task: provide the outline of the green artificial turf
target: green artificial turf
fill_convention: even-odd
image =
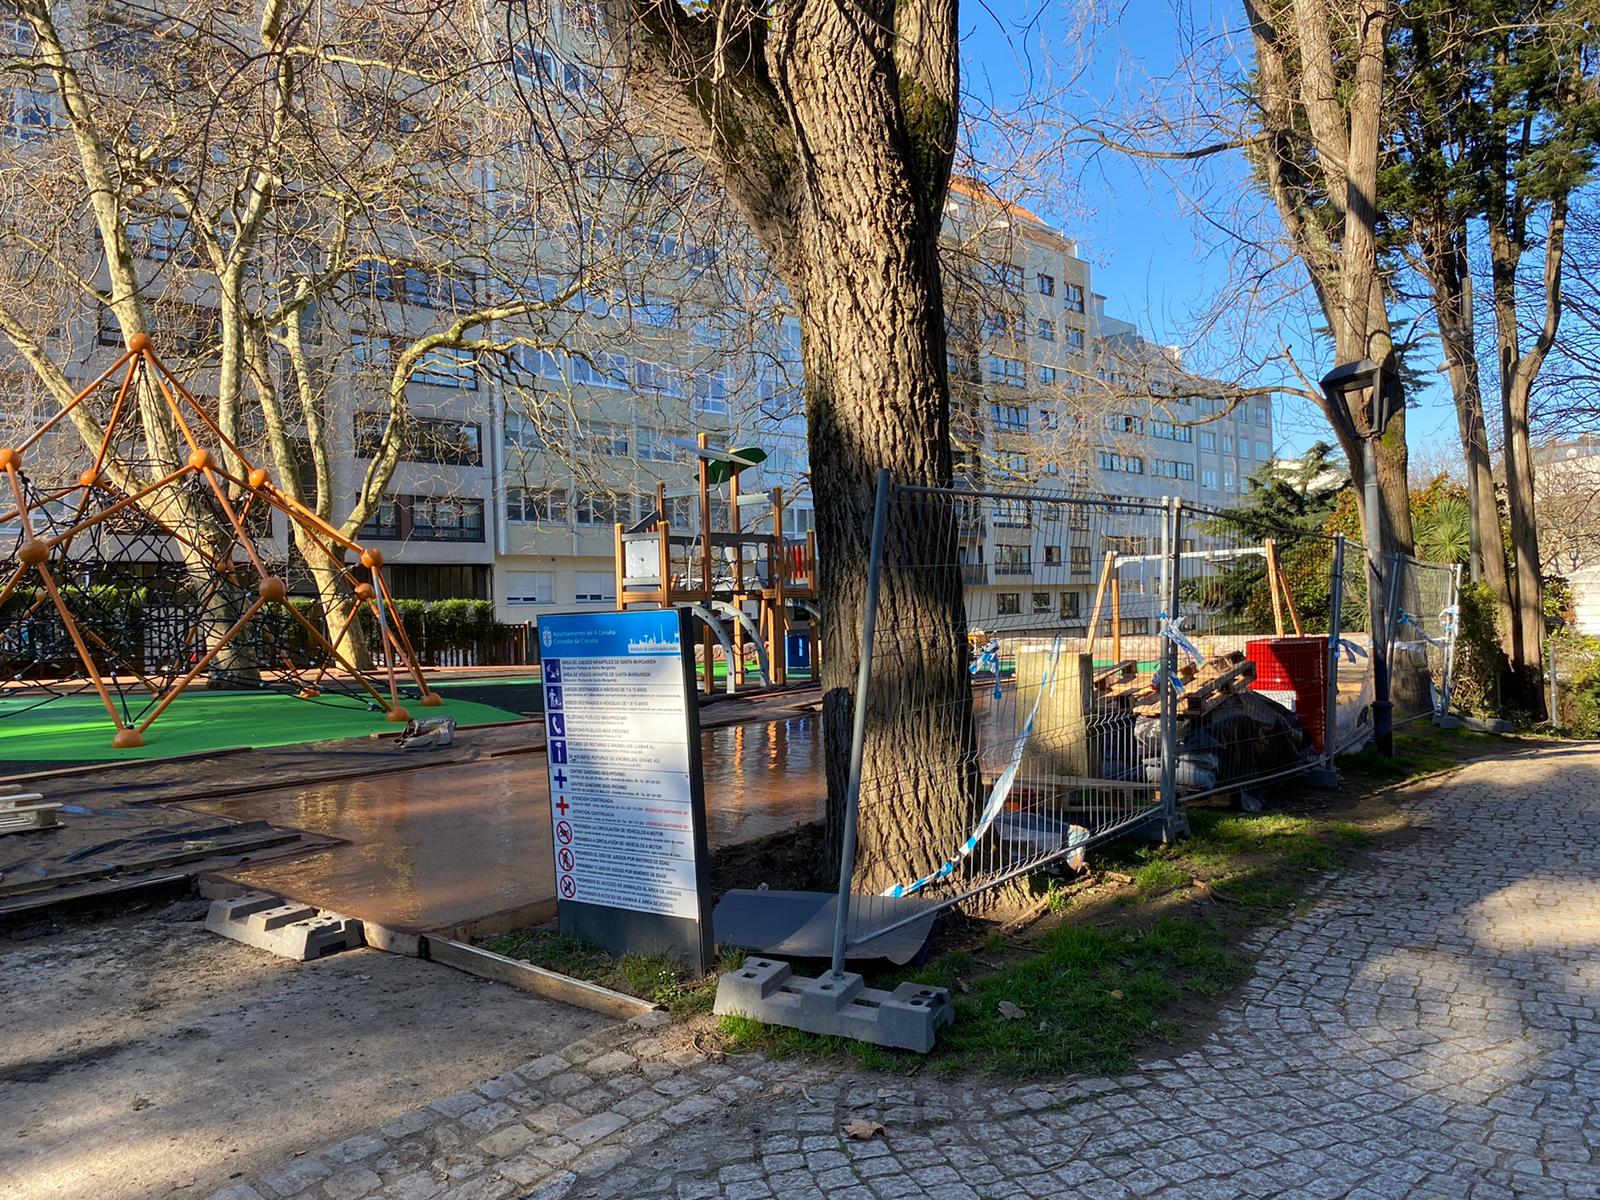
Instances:
[[[0,700],[0,761],[50,762],[142,760],[243,746],[266,747],[362,736],[375,732],[398,732],[398,727],[355,700],[330,695],[314,702],[275,692],[187,692],[179,696],[151,725],[142,748],[123,750],[112,749],[113,726],[98,696],[92,691],[29,708],[37,700]],[[414,717],[453,715],[461,726],[523,719],[516,713],[446,696],[443,707],[424,708],[413,700],[401,700]]]

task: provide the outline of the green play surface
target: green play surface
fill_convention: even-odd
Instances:
[[[103,705],[93,692],[60,698],[24,712],[36,700],[0,700],[0,761],[134,761],[244,746],[265,747],[362,736],[375,732],[398,732],[399,727],[354,701],[334,696],[312,702],[272,692],[188,692],[178,697],[147,731],[143,748],[116,751],[110,744],[114,731]],[[444,705],[426,709],[413,701],[401,700],[416,718],[451,714],[462,726],[524,719],[515,713],[470,701],[449,699],[446,692]]]

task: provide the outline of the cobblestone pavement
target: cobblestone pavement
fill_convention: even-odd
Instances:
[[[393,1200],[600,1197],[977,1200],[981,1197],[1533,1197],[1600,1197],[1600,751],[1563,748],[1472,766],[1418,792],[1409,804],[1415,837],[1329,885],[1306,917],[1261,936],[1259,972],[1199,1048],[1124,1076],[1001,1086],[992,1081],[872,1076],[830,1065],[704,1056],[668,1026],[578,1044],[344,1142],[292,1160],[263,1178],[230,1187],[213,1200]],[[855,1116],[882,1122],[887,1133],[862,1143],[841,1137],[841,1123]]]

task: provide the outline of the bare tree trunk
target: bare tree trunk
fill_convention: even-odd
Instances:
[[[1492,593],[1502,646],[1513,665],[1516,641],[1514,613],[1503,545],[1492,462],[1482,401],[1481,382],[1473,329],[1473,284],[1466,253],[1466,229],[1460,226],[1446,228],[1443,219],[1438,223],[1418,223],[1423,270],[1430,285],[1458,419],[1458,429],[1468,476],[1468,489],[1473,519],[1473,580],[1482,579]]]
[[[875,476],[884,467],[902,484],[948,484],[951,474],[943,299],[937,251],[956,133],[958,68],[956,0],[918,0],[839,7],[828,0],[796,0],[775,10],[740,2],[696,11],[652,0],[603,0],[607,31],[635,95],[725,184],[785,281],[800,315],[825,644],[823,675],[830,834],[841,835]],[[977,795],[962,593],[950,507],[895,503],[888,528],[862,793],[857,888],[908,882],[954,853],[967,832]]]

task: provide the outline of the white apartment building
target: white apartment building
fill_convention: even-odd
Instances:
[[[661,218],[604,228],[598,215],[551,229],[528,220],[524,242],[501,237],[500,247],[526,245],[527,267],[502,260],[494,273],[430,260],[425,240],[411,261],[391,245],[356,266],[346,291],[318,317],[326,374],[324,446],[332,463],[335,517],[350,510],[387,423],[384,381],[403,342],[492,297],[510,276],[521,293],[553,297],[595,256],[622,263],[604,282],[569,297],[547,344],[521,344],[502,361],[442,347],[426,354],[406,386],[407,427],[401,460],[376,511],[356,536],[384,550],[394,591],[404,599],[492,599],[501,621],[525,621],[548,609],[615,605],[614,530],[652,513],[660,484],[675,525],[693,529],[695,464],[685,444],[704,433],[714,446],[762,448],[767,460],[740,476],[743,493],[784,489],[784,532],[797,537],[813,526],[796,320],[753,252],[725,230]],[[1247,475],[1272,456],[1271,413],[1265,400],[1250,401],[1215,423],[1191,426],[1213,400],[1158,405],[1140,383],[1180,364],[1107,312],[1073,239],[973,182],[957,180],[946,209],[947,296],[957,477],[972,486],[1140,500],[1174,495],[1223,508],[1235,502]],[[1070,583],[1049,599],[1063,613],[1085,612],[1097,546],[1052,544],[1028,526],[994,521],[961,544],[970,584],[998,608],[1021,604],[1005,580],[1026,578],[1033,564],[1071,566]],[[216,323],[215,301],[202,283],[160,283],[193,262],[184,226],[167,215],[141,223],[138,248],[163,293],[156,349],[201,348],[190,385],[202,398],[217,385],[204,349]],[[119,353],[122,333],[106,311],[80,301],[55,327],[53,351],[75,381],[91,378]],[[593,72],[549,46],[512,48],[508,70],[580,105],[598,86]],[[10,89],[3,138],[21,148],[62,134],[49,93]],[[37,389],[16,363],[0,375],[12,415],[39,411]],[[473,167],[480,213],[498,218],[493,159]],[[771,518],[753,505],[738,514],[747,527]],[[308,434],[291,429],[309,463]]]

